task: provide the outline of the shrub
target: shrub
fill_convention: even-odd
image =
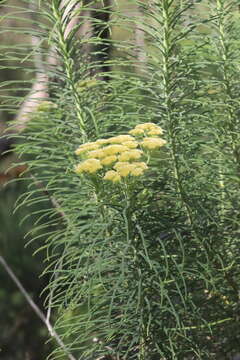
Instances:
[[[133,2],[134,13],[140,11],[141,16],[128,16],[106,2],[99,8],[82,2],[76,7],[52,0],[37,9],[48,20],[39,17],[41,42],[34,53],[49,51],[43,41],[47,39],[58,58],[58,63],[50,69],[48,83],[49,102],[37,106],[30,114],[24,131],[20,133],[16,151],[24,156],[29,168],[29,172],[39,185],[28,193],[25,202],[31,202],[31,195],[36,194],[34,201],[44,201],[50,197],[53,206],[43,213],[49,218],[44,225],[53,227],[45,244],[37,239],[51,264],[46,270],[52,279],[48,287],[51,308],[55,309],[57,316],[55,327],[66,347],[57,349],[52,356],[61,357],[63,352],[80,359],[138,359],[142,360],[226,358],[240,350],[237,327],[239,294],[239,113],[239,73],[238,65],[239,49],[238,10],[236,2],[222,0],[198,2],[165,0],[150,2]],[[147,60],[133,58],[140,49],[131,39],[118,41],[113,37],[102,37],[104,29],[111,27],[120,30],[123,25],[131,30],[138,29],[146,45],[140,50],[146,53]],[[91,37],[77,35],[83,25],[89,21],[91,7],[94,15],[91,19],[95,32]],[[68,25],[78,14],[78,23],[68,32]],[[127,134],[133,137],[127,140],[133,143],[127,147],[122,136]],[[100,16],[110,12],[112,16],[106,21]],[[91,47],[91,51],[83,55],[86,43]],[[77,156],[85,156],[80,163]],[[111,43],[111,53],[106,53]]]

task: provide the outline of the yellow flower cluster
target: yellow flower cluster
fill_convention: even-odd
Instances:
[[[124,151],[118,158],[119,161],[124,161],[135,160],[139,159],[142,155],[143,152],[141,150],[135,149],[134,150]]]
[[[141,124],[136,125],[136,127],[129,132],[130,134],[135,136],[138,135],[145,135],[149,136],[162,135],[163,133],[163,129],[157,125],[153,123],[145,123]]]
[[[143,147],[151,150],[162,147],[163,146],[167,143],[166,142],[164,139],[152,137],[145,137],[141,143],[141,144]]]
[[[138,176],[143,174],[144,172],[148,167],[145,162],[133,162],[135,163],[123,162],[120,161],[115,164],[114,169],[118,172],[120,176],[125,177],[129,175]]]
[[[137,126],[127,134],[117,136],[106,139],[100,139],[96,141],[83,144],[75,151],[75,154],[81,156],[83,160],[75,168],[75,172],[78,174],[86,173],[93,174],[107,166],[105,174],[103,174],[103,179],[113,182],[118,182],[123,178],[129,176],[141,176],[148,168],[147,164],[142,159],[144,151],[157,149],[165,145],[166,141],[156,136],[162,134],[163,130],[158,126],[152,123],[137,124]],[[140,140],[131,135],[142,135],[146,137]]]
[[[121,176],[120,175],[117,171],[112,170],[108,170],[110,171],[107,171],[103,179],[106,180],[108,180],[114,182],[119,182],[121,180]]]
[[[103,167],[98,159],[95,159],[91,158],[93,159],[88,159],[81,163],[76,166],[75,169],[76,173],[81,174],[79,173],[85,172],[94,173]]]
[[[137,136],[146,136],[140,144],[143,148],[147,149],[152,150],[159,148],[165,145],[166,141],[160,138],[154,136],[162,135],[163,133],[163,129],[159,126],[153,123],[145,123],[141,124],[137,124],[135,128],[128,132],[132,135]]]

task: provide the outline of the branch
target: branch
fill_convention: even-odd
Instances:
[[[29,295],[19,280],[6,262],[2,256],[0,256],[0,263],[11,278],[22,294],[25,298],[28,303],[39,318],[40,318],[47,328],[51,336],[55,338],[56,341],[61,348],[65,353],[67,356],[69,360],[77,360],[68,350],[67,348],[59,336],[54,329],[50,322],[48,318],[46,318],[44,314],[35,303]]]

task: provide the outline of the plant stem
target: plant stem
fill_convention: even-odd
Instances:
[[[193,223],[191,213],[189,206],[186,201],[184,191],[181,180],[181,176],[179,170],[179,162],[176,147],[176,140],[175,129],[177,125],[174,112],[174,107],[173,100],[171,98],[172,88],[171,79],[174,74],[172,72],[176,73],[179,71],[176,68],[177,64],[176,59],[172,60],[174,57],[174,53],[175,45],[172,34],[174,30],[172,25],[171,18],[175,13],[170,14],[170,8],[173,7],[173,2],[168,0],[162,0],[162,12],[163,32],[161,44],[163,49],[162,53],[163,71],[163,83],[164,99],[166,112],[166,116],[170,139],[171,145],[171,154],[173,162],[174,171],[174,175],[176,182],[177,190],[180,195],[181,199],[187,215],[188,223],[192,225]],[[173,67],[172,61],[176,62],[175,66]]]
[[[52,13],[56,20],[56,33],[58,40],[58,45],[61,50],[61,54],[63,58],[63,64],[65,67],[66,75],[71,93],[73,95],[74,103],[76,110],[77,117],[79,121],[80,130],[81,130],[84,142],[86,141],[85,124],[79,96],[75,83],[74,68],[74,63],[69,50],[71,48],[68,37],[67,38],[66,32],[67,26],[64,27],[63,22],[62,15],[62,11],[58,2],[53,1],[52,8]]]

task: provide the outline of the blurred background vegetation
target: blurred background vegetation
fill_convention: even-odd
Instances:
[[[27,184],[20,181],[15,181],[10,184],[6,184],[9,180],[17,178],[25,168],[21,166],[7,172],[12,163],[17,161],[14,154],[5,154],[4,152],[10,149],[11,143],[5,139],[1,139],[0,150],[0,255],[3,256],[35,302],[42,308],[44,299],[40,295],[46,283],[46,279],[39,277],[43,269],[43,256],[39,254],[33,257],[33,253],[36,249],[35,244],[25,247],[26,243],[25,235],[30,229],[34,221],[34,217],[30,216],[22,225],[20,224],[25,215],[30,214],[34,209],[28,208],[22,209],[13,214],[14,206],[17,199],[27,188]],[[0,269],[0,330],[0,358],[4,360],[20,359],[29,360],[34,359],[39,360],[45,358],[49,352],[50,345],[45,344],[47,337],[47,331],[40,321],[16,286],[2,267]],[[13,80],[21,80],[29,77],[29,75],[13,68],[13,64],[4,62],[4,54],[1,50],[1,65],[6,66],[7,64],[8,69],[4,69],[0,68],[0,75],[1,83]],[[28,40],[30,39],[21,39],[13,31],[0,35],[1,39],[1,44],[7,44],[10,48],[15,45],[18,41]],[[0,136],[4,133],[8,121],[13,119],[12,113],[6,111],[0,111]],[[5,95],[17,95],[17,86],[11,85],[1,91],[0,99],[3,104]],[[5,15],[11,10],[11,6],[15,6],[24,5],[19,1],[9,1],[9,8],[2,7],[0,2],[0,14]],[[20,26],[15,19],[6,19],[1,23],[0,28],[12,26]]]

